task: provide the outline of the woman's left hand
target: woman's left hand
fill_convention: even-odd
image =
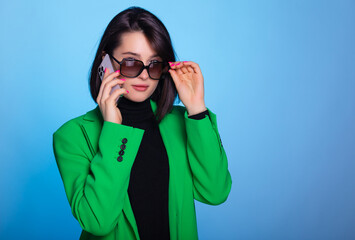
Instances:
[[[192,115],[200,113],[207,110],[204,100],[204,85],[202,73],[198,64],[194,62],[190,61],[186,61],[182,62],[169,62],[171,68],[169,71],[176,86],[179,97],[185,106],[188,112],[188,115]]]

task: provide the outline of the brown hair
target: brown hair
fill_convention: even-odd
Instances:
[[[102,37],[94,60],[90,72],[90,77],[89,81],[91,95],[95,102],[98,95],[101,84],[101,80],[98,76],[98,68],[102,60],[102,53],[104,52],[112,55],[114,50],[120,45],[122,33],[130,32],[141,31],[149,41],[152,47],[161,58],[164,61],[171,62],[175,62],[175,54],[168,31],[161,21],[154,15],[147,10],[137,7],[131,7],[116,15],[109,23]],[[168,73],[162,75],[162,76],[155,91],[151,97],[157,104],[156,116],[159,123],[167,113],[171,111],[174,102],[177,96],[176,88],[170,74]]]

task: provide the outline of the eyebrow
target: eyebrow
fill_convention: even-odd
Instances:
[[[139,57],[141,57],[141,55],[137,53],[131,52],[125,52],[121,54],[128,54],[133,55]],[[158,56],[160,55],[156,54],[152,56],[151,55],[150,59],[156,57],[160,57]]]

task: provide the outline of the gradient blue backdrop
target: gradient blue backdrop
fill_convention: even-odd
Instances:
[[[233,184],[229,199],[221,206],[210,206],[196,203],[200,239],[355,239],[355,27],[355,1],[274,1],[103,1],[23,1],[1,1],[0,10],[0,67],[1,71],[0,104],[1,108],[0,141],[1,155],[0,164],[0,239],[78,239],[81,231],[80,226],[71,213],[52,151],[52,133],[65,122],[94,108],[95,104],[90,95],[87,82],[89,69],[103,32],[110,20],[119,12],[132,5],[144,7],[159,16],[170,32],[179,60],[191,60],[200,64],[205,80],[206,105],[216,113],[221,137],[229,159],[229,168],[232,175]]]

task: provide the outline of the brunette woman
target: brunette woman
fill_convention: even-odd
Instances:
[[[228,168],[227,158],[217,128],[216,116],[205,106],[203,76],[197,63],[190,61],[176,61],[169,34],[162,22],[150,12],[138,7],[132,7],[121,12],[113,18],[107,27],[100,42],[91,70],[90,87],[92,97],[98,106],[92,110],[63,124],[53,135],[53,146],[56,160],[73,216],[77,219],[83,230],[79,239],[198,239],[194,200],[213,205],[222,204],[227,198],[231,188],[231,178]],[[98,75],[98,69],[101,62],[108,53],[115,72],[106,70],[102,82]],[[185,107],[172,105],[178,96]],[[121,87],[111,92],[112,88],[117,85]]]

